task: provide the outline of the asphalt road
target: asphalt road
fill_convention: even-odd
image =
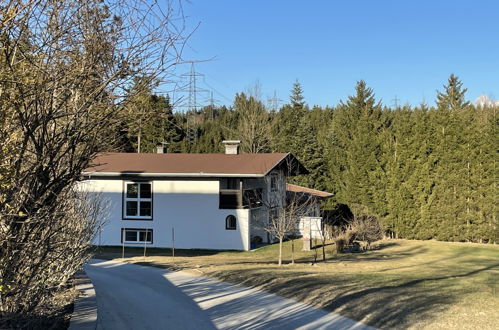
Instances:
[[[256,329],[373,329],[350,319],[271,294],[241,286],[218,281],[182,272],[173,272],[162,269],[102,260],[93,260],[84,268],[94,285],[97,296],[98,312],[98,329]]]

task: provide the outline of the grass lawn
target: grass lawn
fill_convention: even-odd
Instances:
[[[296,240],[296,263],[277,266],[278,245],[268,246],[255,251],[246,252],[197,250],[177,250],[174,262],[169,249],[147,249],[147,258],[143,258],[143,250],[139,248],[126,248],[126,261],[172,269],[192,271],[226,281],[255,287],[329,310],[380,328],[485,329],[499,329],[499,246],[477,244],[424,241],[390,240],[379,242],[379,249],[367,252],[336,255],[332,253],[333,246],[327,246],[328,262],[312,264],[315,252],[300,252],[301,242]],[[106,247],[99,250],[95,258],[110,259],[121,257],[121,247]],[[286,241],[283,254],[286,262],[290,255],[291,243]],[[319,249],[318,260],[322,258]]]

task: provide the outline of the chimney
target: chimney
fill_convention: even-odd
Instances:
[[[167,149],[168,143],[166,142],[161,142],[161,143],[157,145],[157,153],[160,154],[167,153]]]
[[[231,154],[235,155],[239,154],[239,146],[241,141],[237,140],[225,140],[222,142],[225,146],[225,154]]]

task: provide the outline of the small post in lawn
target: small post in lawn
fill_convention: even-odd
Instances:
[[[146,253],[147,245],[146,247],[147,241],[147,239],[148,229],[145,230],[144,245],[144,260],[146,260]]]
[[[317,262],[318,255],[317,248],[317,239],[315,238],[313,238],[314,246],[314,252],[315,250],[314,259],[314,264],[318,263]]]
[[[175,236],[174,227],[172,227],[172,258],[174,264],[175,252]]]
[[[122,230],[122,258],[124,261],[125,245],[125,232],[123,228]]]

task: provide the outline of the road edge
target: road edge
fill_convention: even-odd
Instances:
[[[74,304],[74,310],[71,316],[69,330],[95,330],[97,326],[97,301],[94,287],[90,279],[83,269],[75,274],[74,284],[76,288],[80,293]]]

